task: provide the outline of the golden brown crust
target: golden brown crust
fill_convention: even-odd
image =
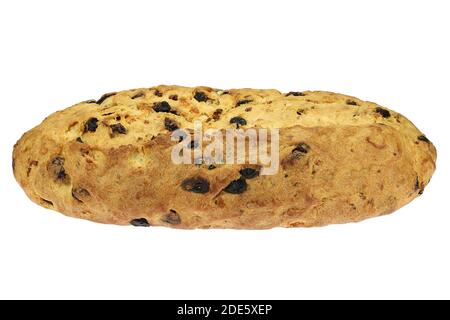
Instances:
[[[353,222],[393,212],[419,195],[435,171],[436,149],[413,124],[400,114],[374,104],[344,95],[321,91],[285,94],[272,90],[238,89],[225,91],[204,87],[190,88],[175,86],[159,86],[154,88],[123,91],[104,97],[96,103],[91,101],[80,103],[51,115],[40,125],[24,134],[14,148],[13,163],[16,179],[31,199],[42,206],[59,211],[69,216],[105,223],[164,226],[180,228],[231,228],[262,229],[276,227],[320,226],[335,223]],[[171,162],[171,149],[176,142],[170,140],[170,131],[177,127],[193,129],[193,120],[201,120],[204,128],[224,129],[236,127],[229,120],[238,116],[247,121],[243,128],[280,128],[280,170],[276,175],[262,176],[246,180],[247,188],[243,193],[235,194],[224,192],[231,182],[239,179],[241,170],[249,165],[218,165],[212,169],[205,165],[176,165]],[[197,179],[208,182],[208,192],[198,193],[187,191]],[[154,106],[163,101],[169,103],[171,112],[156,112]],[[292,151],[304,142],[309,151],[298,156]],[[164,111],[167,105],[158,105]]]

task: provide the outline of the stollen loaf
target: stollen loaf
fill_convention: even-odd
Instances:
[[[276,227],[308,227],[359,221],[393,212],[421,194],[435,170],[436,149],[426,136],[401,114],[371,102],[332,92],[312,91],[282,93],[276,90],[242,89],[220,90],[207,87],[162,86],[103,94],[98,100],[88,100],[52,114],[39,125],[24,134],[13,148],[13,167],[15,178],[31,200],[44,207],[58,211],[68,216],[111,224],[141,226],[162,226],[187,229],[204,228],[264,229]],[[213,159],[203,155],[211,141],[196,134],[196,123],[205,131],[223,133],[223,146],[229,132],[234,142],[238,136],[256,132],[257,139],[267,139],[267,154],[271,153],[272,161],[264,162],[258,157],[252,161],[250,151],[240,161],[226,162],[227,152],[238,151],[235,144]],[[173,159],[181,145],[185,161]],[[252,147],[259,148],[264,144],[258,140]]]

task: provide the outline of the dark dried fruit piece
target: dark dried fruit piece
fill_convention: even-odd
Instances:
[[[253,101],[254,100],[246,99],[242,99],[238,101],[236,105],[236,107],[240,107],[238,106],[249,103]]]
[[[145,93],[143,92],[139,92],[137,93],[130,98],[133,99],[138,99],[136,98],[144,97],[145,95]]]
[[[100,121],[96,118],[90,118],[90,120],[89,118],[85,124],[84,131],[85,132],[95,132],[97,130],[98,126],[98,121]]]
[[[77,142],[83,144],[84,143],[81,137],[78,137],[76,140]]]
[[[298,109],[296,113],[299,115],[302,115],[304,113],[304,109]]]
[[[246,179],[252,179],[258,176],[259,175],[259,171],[255,169],[251,168],[244,168],[239,171],[242,177]]]
[[[236,126],[239,130],[239,127],[247,124],[247,122],[244,118],[237,116],[238,117],[234,117],[230,119],[230,124],[236,124]]]
[[[174,131],[180,128],[179,127],[177,123],[177,122],[169,118],[165,118],[164,120],[164,124],[165,128],[169,131]]]
[[[194,95],[194,99],[198,101],[199,102],[204,102],[208,100],[208,98],[206,94],[202,91],[197,91]]]
[[[166,214],[163,218],[162,221],[169,224],[176,225],[180,224],[181,222],[181,218],[179,214],[174,210],[170,210],[170,213]]]
[[[101,104],[108,98],[113,96],[117,94],[116,92],[111,92],[113,93],[107,93],[103,95],[102,95],[100,99],[96,101],[97,104]]]
[[[212,164],[208,166],[208,170],[211,170],[216,169],[216,166]]]
[[[114,134],[126,134],[127,132],[127,130],[122,124],[118,123],[109,126]]]
[[[154,104],[153,109],[156,112],[169,112],[171,111],[171,107],[168,102],[164,101],[162,101]]]
[[[245,179],[241,177],[241,178],[238,179],[231,182],[223,191],[224,191],[231,194],[240,194],[246,191],[247,189],[247,184]]]
[[[350,99],[347,99],[346,102],[347,105],[357,106],[359,104],[355,101]]]
[[[374,110],[378,113],[384,118],[389,118],[391,115],[389,111],[380,107],[378,107]]]
[[[303,142],[300,142],[292,151],[292,153],[297,153],[295,152],[307,154],[310,149],[310,146]]]
[[[57,175],[57,179],[63,181],[65,181],[67,177],[67,175],[64,169],[63,169],[59,171]]]
[[[178,100],[178,95],[174,94],[175,95],[171,95],[170,94],[169,99],[176,101]]]
[[[139,227],[150,227],[150,225],[146,218],[139,218],[138,219],[134,219],[130,221],[130,223],[132,226]]]
[[[215,121],[219,120],[221,115],[223,111],[223,109],[219,108],[220,109],[216,109],[212,115],[212,119],[216,120]]]
[[[51,162],[49,168],[55,179],[55,180],[63,182],[67,182],[68,178],[68,176],[65,170],[64,166],[65,160],[64,158],[60,156],[56,156]]]
[[[55,166],[63,166],[65,162],[65,159],[63,157],[59,156],[55,157],[52,161],[52,165]]]
[[[293,91],[289,92],[285,95],[288,96],[305,96],[305,93],[301,92],[291,92]]]
[[[160,92],[157,88],[154,93],[156,96],[161,97],[164,95],[162,94],[164,93]]]
[[[72,189],[72,195],[77,201],[82,202],[83,202],[83,199],[85,199],[90,196],[90,193],[85,189],[81,187],[76,187]]]
[[[210,188],[209,182],[205,179],[201,177],[192,177],[194,178],[189,178],[183,181],[181,185],[182,189],[186,191],[195,193],[199,193],[203,194],[209,192],[209,188]]]
[[[427,142],[425,143],[430,143],[430,141],[425,135],[421,135],[416,138],[420,141]]]

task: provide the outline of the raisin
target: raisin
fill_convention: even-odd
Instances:
[[[304,113],[304,109],[298,109],[296,113],[299,115],[302,115]]]
[[[143,92],[139,92],[137,93],[131,97],[131,99],[135,99],[145,96],[145,93]]]
[[[208,100],[208,99],[207,95],[203,92],[201,91],[197,91],[194,95],[194,99],[198,101],[199,102],[204,102]]]
[[[239,171],[242,177],[246,179],[252,179],[258,176],[259,175],[259,171],[255,169],[251,168],[244,168]]]
[[[239,130],[239,127],[247,124],[247,121],[243,118],[238,116],[236,117],[231,118],[229,122],[231,123],[229,124],[236,124],[236,126]]]
[[[111,92],[113,93],[107,93],[103,95],[102,95],[100,99],[95,102],[100,105],[101,104],[108,98],[117,94],[116,92]]]
[[[113,133],[118,134],[125,134],[127,133],[127,129],[121,124],[119,123],[108,126],[111,128],[111,129]]]
[[[289,92],[285,95],[288,96],[305,96],[305,93],[301,92],[291,92],[293,91]]]
[[[197,193],[201,193],[203,194],[209,192],[209,188],[210,188],[209,182],[205,179],[201,177],[192,177],[194,178],[189,178],[184,180],[181,185],[183,189],[184,190],[190,192]]]
[[[303,142],[300,142],[292,151],[292,153],[302,153],[307,154],[310,149],[309,145]]]
[[[90,193],[85,189],[81,187],[77,187],[72,189],[72,195],[77,201],[82,202],[84,201],[82,200],[90,196]]]
[[[52,172],[55,179],[55,180],[63,182],[67,182],[68,176],[66,172],[64,167],[65,159],[60,156],[56,156],[51,162],[50,168]]]
[[[97,130],[98,126],[98,121],[100,121],[96,118],[89,118],[85,124],[84,132],[95,132]]]
[[[178,95],[174,94],[175,95],[171,95],[170,94],[169,99],[176,101],[178,100]]]
[[[236,107],[240,107],[238,106],[249,103],[253,101],[254,100],[246,99],[242,99],[240,100],[236,103]]]
[[[216,169],[216,166],[212,164],[208,166],[208,170],[212,170]]]
[[[349,99],[347,99],[346,102],[347,105],[357,106],[358,105],[356,101]]]
[[[84,143],[81,137],[78,137],[76,140],[77,142],[83,144]]]
[[[380,107],[378,107],[374,110],[378,113],[384,118],[389,118],[391,115],[389,111]]]
[[[221,115],[223,111],[223,109],[219,109],[221,108],[217,109],[216,109],[212,115],[212,119],[216,120],[215,121],[219,120]]]
[[[430,143],[430,141],[425,135],[421,135],[416,138],[420,141],[427,142],[425,143]]]
[[[52,165],[57,166],[63,166],[65,162],[65,159],[59,156],[55,157],[52,161]]]
[[[67,175],[63,167],[58,173],[57,175],[57,179],[63,181],[65,181],[67,177]]]
[[[171,107],[168,102],[164,101],[162,101],[154,104],[153,109],[156,112],[169,112],[171,111]]]
[[[165,128],[169,131],[174,131],[180,128],[179,127],[177,123],[177,122],[169,118],[165,118],[164,120],[164,124]]]
[[[169,224],[176,225],[180,224],[181,222],[181,218],[179,214],[174,210],[170,210],[170,213],[166,214],[163,218],[162,221]]]
[[[130,221],[130,223],[132,226],[139,227],[149,227],[150,225],[146,218],[139,218],[138,219],[134,219]]]
[[[232,194],[240,194],[246,191],[247,189],[247,184],[245,179],[241,177],[241,178],[238,179],[231,182],[224,190],[226,192]]]
[[[154,93],[156,96],[161,97],[164,95],[162,94],[164,93],[160,92],[157,88]]]

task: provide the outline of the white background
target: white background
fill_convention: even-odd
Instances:
[[[0,80],[1,100],[0,197],[0,298],[249,298],[450,298],[450,218],[449,201],[450,171],[449,118],[450,49],[449,45],[450,9],[448,1],[218,1],[24,1],[16,0],[0,2]],[[392,215],[359,223],[321,228],[260,231],[209,230],[196,231],[108,226],[72,219],[39,207],[28,200],[12,176],[11,155],[13,145],[22,133],[36,125],[49,114],[83,100],[100,97],[101,93],[158,84],[205,85],[221,88],[240,87],[273,88],[285,91],[326,90],[349,94],[390,107],[411,119],[436,145],[438,152],[438,168],[424,195]]]

